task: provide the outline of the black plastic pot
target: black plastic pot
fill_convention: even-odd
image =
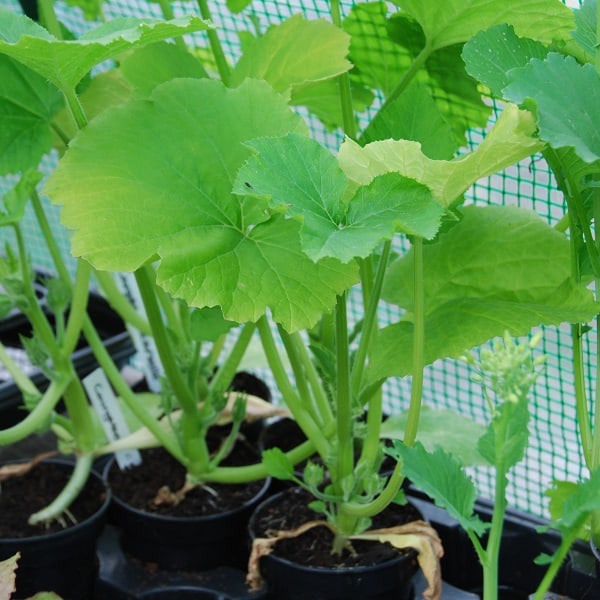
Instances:
[[[266,479],[258,494],[237,509],[206,516],[186,517],[175,517],[145,512],[133,507],[114,495],[110,511],[110,520],[121,532],[121,545],[124,551],[142,561],[155,564],[161,569],[172,570],[205,570],[225,565],[238,567],[244,565],[247,554],[247,523],[252,512],[264,497],[269,487],[270,481]],[[105,471],[105,479],[110,487],[109,473],[114,459],[107,464]]]
[[[134,354],[135,350],[121,318],[114,312],[103,298],[95,293],[91,293],[88,303],[88,313],[100,336],[106,349],[118,366],[125,364],[126,360]],[[0,427],[5,428],[13,425],[23,419],[27,415],[22,408],[23,400],[20,391],[11,378],[0,380]],[[20,336],[31,337],[31,327],[25,315],[19,312],[15,312],[0,321],[0,340],[8,348],[15,348],[18,352],[21,347]],[[98,366],[95,358],[91,350],[82,339],[72,356],[73,364],[78,374],[82,377],[90,373]],[[45,390],[49,383],[45,376],[38,370],[34,370],[30,375],[32,380],[41,391]],[[42,285],[37,283],[38,292],[41,298],[41,303],[43,308],[45,291]]]
[[[110,495],[99,476],[92,472],[91,477],[103,486],[105,498],[99,510],[91,517],[59,532],[25,538],[0,539],[0,561],[20,552],[21,557],[18,563],[15,598],[24,598],[29,597],[40,591],[53,591],[64,598],[77,599],[92,598],[98,571],[96,548],[97,541],[104,527],[106,514],[110,501]],[[66,461],[51,460],[47,461],[57,464],[66,471],[72,469],[72,464]]]
[[[414,596],[413,579],[418,569],[414,555],[399,555],[383,563],[372,566],[366,566],[330,569],[302,565],[280,557],[272,553],[260,559],[261,574],[268,586],[268,598],[275,600],[342,600],[354,599],[369,600],[412,600]],[[250,536],[254,539],[257,535],[257,522],[262,511],[268,510],[270,506],[277,503],[283,494],[292,493],[292,490],[273,495],[258,506],[250,519],[249,526]]]

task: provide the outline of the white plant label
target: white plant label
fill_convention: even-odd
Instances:
[[[137,353],[137,358],[140,362],[139,367],[145,377],[149,390],[155,393],[159,393],[161,389],[161,384],[160,379],[164,374],[158,352],[153,338],[142,334],[137,328],[128,326],[127,328]],[[115,273],[115,280],[120,290],[139,314],[145,316],[145,312],[142,300],[133,275],[129,273]]]
[[[92,405],[97,413],[109,442],[115,441],[129,435],[129,429],[116,397],[104,371],[100,367],[81,380]],[[128,449],[115,452],[115,458],[120,468],[124,469],[141,464],[141,455],[137,449]]]

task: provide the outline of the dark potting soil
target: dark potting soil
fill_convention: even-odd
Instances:
[[[9,478],[1,483],[0,494],[0,538],[23,538],[48,534],[62,530],[65,525],[55,521],[46,525],[31,526],[27,523],[29,516],[47,506],[60,492],[68,482],[68,472],[56,464],[40,463],[24,476]],[[93,515],[102,505],[106,497],[104,487],[98,480],[90,478],[83,490],[69,509],[76,523],[80,522]],[[64,516],[66,525],[72,524],[68,516]]]
[[[351,541],[351,549],[347,549],[340,555],[331,554],[333,534],[326,526],[313,528],[299,536],[278,541],[273,552],[277,556],[305,566],[327,568],[345,568],[377,565],[396,558],[399,553],[411,556],[416,561],[417,552],[411,549],[399,550],[386,543],[357,540]],[[312,498],[308,493],[300,489],[292,489],[281,495],[280,501],[267,504],[261,508],[254,522],[254,534],[258,537],[268,537],[268,531],[292,530],[309,521],[323,519],[321,515],[310,509],[308,505]],[[411,505],[402,506],[393,504],[373,519],[370,529],[376,529],[401,525],[421,518],[419,512]]]
[[[257,495],[264,485],[264,480],[245,484],[229,484],[209,483],[203,486],[198,486],[187,492],[184,499],[178,505],[166,504],[157,505],[154,501],[158,491],[162,486],[167,486],[174,492],[182,488],[185,482],[186,470],[181,464],[162,448],[142,450],[142,464],[122,471],[113,462],[108,479],[109,485],[114,495],[125,503],[142,511],[156,514],[182,517],[205,516],[237,509]],[[232,452],[223,462],[222,466],[239,466],[256,462],[258,458],[251,449],[242,444],[236,444]]]

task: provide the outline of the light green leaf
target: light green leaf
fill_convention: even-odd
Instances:
[[[391,138],[397,140],[404,139],[420,142],[423,154],[432,159],[452,159],[458,147],[451,128],[433,99],[423,86],[419,84],[413,84],[395,100],[381,109],[371,121],[361,136],[361,143],[367,143]]]
[[[554,521],[553,525],[563,532],[567,532],[584,516],[600,510],[600,469],[595,469],[591,474],[589,478],[577,484],[577,489],[566,498],[562,506],[562,513],[561,517],[558,521]]]
[[[227,0],[226,3],[229,10],[235,13],[239,13],[251,4],[252,0]]]
[[[76,256],[84,256],[99,269],[130,271],[158,257],[162,259],[157,279],[166,290],[196,307],[221,305],[225,319],[237,321],[256,320],[271,306],[274,318],[291,329],[312,325],[321,313],[334,305],[336,295],[356,282],[356,268],[330,260],[314,263],[300,251],[299,223],[265,213],[266,203],[258,198],[241,200],[232,195],[232,183],[238,170],[251,151],[244,143],[253,138],[306,131],[306,125],[266,83],[250,79],[236,89],[225,88],[220,82],[206,79],[177,79],[157,87],[148,101],[134,101],[99,115],[75,140],[46,186],[54,202],[65,205],[61,216],[66,226],[74,230],[72,250]]]
[[[512,75],[512,82],[504,90],[505,97],[511,101],[518,103],[534,101],[536,108],[540,137],[555,148],[574,147],[578,155],[588,163],[600,159],[600,77],[592,64],[581,65],[572,57],[565,57],[557,53],[550,53],[544,61],[534,59],[525,67]]]
[[[3,196],[2,201],[3,206],[0,206],[0,227],[10,225],[14,225],[20,222],[24,216],[25,208],[32,194],[42,177],[41,173],[33,170],[29,170],[23,174],[16,186],[10,190]]]
[[[333,154],[309,137],[291,134],[285,137],[255,140],[249,144],[258,152],[239,171],[234,190],[238,194],[251,194],[257,197],[271,197],[272,207],[302,221],[302,248],[314,261],[329,255],[347,263],[356,257],[367,257],[382,239],[390,239],[396,231],[430,238],[436,233],[444,209],[432,199],[428,188],[393,172],[375,178],[369,185],[360,187],[347,204],[342,198],[348,183]]]
[[[236,323],[224,319],[221,310],[217,307],[207,307],[199,309],[193,310],[190,319],[190,332],[193,339],[199,341],[216,341],[234,327]]]
[[[526,66],[531,58],[544,59],[548,53],[547,47],[540,43],[533,40],[518,37],[511,26],[503,24],[479,33],[466,43],[463,50],[463,58],[466,64],[468,72],[475,78],[489,87],[496,96],[502,97],[502,91],[510,81],[509,71]]]
[[[424,405],[421,411],[419,422],[418,439],[427,451],[431,452],[437,447],[454,456],[463,466],[488,465],[478,451],[476,441],[485,433],[485,426],[454,411],[443,409],[433,409]],[[381,428],[381,437],[402,440],[405,429],[409,411],[387,417]]]
[[[399,456],[403,463],[403,470],[407,477],[421,490],[433,499],[438,506],[446,510],[450,516],[457,520],[465,530],[471,531],[478,535],[482,535],[486,530],[488,526],[479,519],[474,510],[477,491],[472,480],[467,476],[458,460],[438,446],[433,452],[427,452],[421,443],[417,442],[413,447],[408,447],[400,443],[396,442],[390,454]]]
[[[596,42],[596,4],[597,0],[585,0],[579,9],[575,11],[575,17],[576,29],[572,32],[573,37],[579,45],[590,57],[595,57],[597,51]]]
[[[570,277],[570,252],[567,238],[552,228],[533,212],[510,206],[465,207],[462,220],[434,242],[424,246],[425,364],[447,357],[457,358],[467,350],[508,331],[513,336],[526,335],[536,324],[557,325],[563,322],[584,322],[593,318],[599,309],[591,293],[585,286],[575,284]],[[378,338],[373,357],[370,377],[372,381],[391,375],[403,376],[412,372],[412,328],[410,320],[413,308],[412,271],[412,252],[392,264],[386,279],[385,298],[409,311],[404,320],[386,327]]]
[[[52,141],[50,124],[54,116],[62,107],[63,99],[58,89],[36,73],[8,56],[0,55],[0,174],[15,173],[31,168],[36,168],[43,154],[50,150]]]
[[[506,0],[451,0],[441,3],[437,0],[393,0],[393,2],[411,15],[419,22],[432,49],[438,48],[464,42],[477,33],[498,24],[505,23],[512,25],[519,36],[531,38],[548,44],[555,40],[565,40],[570,38],[570,33],[574,27],[574,12],[558,0],[527,0],[506,2]]]
[[[191,54],[176,44],[164,42],[153,43],[134,50],[121,58],[119,68],[125,79],[135,87],[140,93],[148,95],[157,85],[178,77],[186,77],[203,78],[208,76],[201,63]]]
[[[510,469],[521,461],[527,447],[529,435],[528,425],[529,419],[529,411],[526,397],[515,403],[507,401],[499,405],[484,435],[479,439],[478,448],[481,454],[490,464],[502,469],[498,474],[504,478]]]
[[[413,179],[429,187],[438,201],[447,208],[476,181],[533,154],[544,147],[534,136],[535,124],[532,115],[527,111],[519,110],[515,105],[507,105],[494,126],[482,143],[474,151],[449,161],[430,159],[423,153],[419,143],[405,140],[387,140],[374,142],[363,147],[350,140],[346,140],[342,145],[338,157],[341,166],[348,178],[358,185],[367,185],[377,175],[392,171]]]
[[[270,83],[275,90],[282,93],[288,91],[292,86],[310,82],[320,81],[336,76],[349,70],[352,66],[346,58],[349,44],[349,36],[324,19],[306,20],[300,13],[276,25],[271,27],[247,48],[233,70],[230,82],[232,86],[238,85],[246,78],[262,79]]]
[[[265,466],[269,475],[281,480],[294,480],[294,466],[286,455],[278,448],[272,448],[262,452],[262,462]]]
[[[198,17],[193,16],[165,21],[147,19],[115,18],[89,31],[77,40],[60,40],[55,38],[44,29],[25,17],[0,6],[0,52],[13,57],[51,82],[60,89],[73,89],[90,70],[94,66],[131,48],[192,32],[205,30],[212,26]]]

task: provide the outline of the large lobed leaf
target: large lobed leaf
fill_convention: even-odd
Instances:
[[[568,240],[532,212],[509,206],[465,207],[463,219],[435,242],[424,247],[425,359],[427,365],[438,359],[449,357],[456,358],[467,350],[508,331],[514,336],[525,335],[537,324],[557,325],[563,322],[584,322],[593,318],[598,311],[598,306],[589,290],[570,279],[570,253]],[[413,309],[413,261],[411,253],[392,264],[388,274],[385,297],[409,311],[405,319],[384,329],[378,339],[371,366],[370,379],[375,380],[392,375],[404,376],[411,373],[413,332],[410,316]]]
[[[505,23],[512,25],[520,36],[527,37],[546,43],[556,40],[570,39],[570,31],[574,28],[574,18],[573,11],[567,7],[559,0],[468,0],[448,0],[442,3],[437,0],[393,0],[393,2],[414,17],[421,26],[430,45],[434,49],[466,41],[478,32],[498,24]]]
[[[265,138],[253,141],[249,144],[257,153],[240,169],[234,190],[238,193],[269,198],[273,208],[298,219],[302,224],[301,236],[303,249],[314,261],[329,255],[347,263],[355,258],[369,256],[382,239],[390,239],[396,232],[412,234],[430,238],[436,233],[444,208],[433,199],[428,188],[396,173],[383,174],[365,186],[361,186],[349,201],[343,200],[348,181],[333,155],[317,142],[306,136],[290,134],[281,138]]]
[[[431,159],[424,154],[417,142],[402,140],[387,140],[370,143],[363,147],[350,140],[346,140],[341,147],[338,158],[341,166],[348,178],[358,185],[367,185],[375,176],[388,172],[393,171],[415,180],[429,187],[437,201],[448,207],[476,181],[533,154],[543,148],[543,144],[533,136],[535,132],[535,124],[532,115],[527,111],[519,110],[515,105],[508,105],[486,138],[473,152],[448,161]]]
[[[131,48],[212,27],[209,23],[198,17],[193,16],[165,21],[147,19],[115,18],[89,31],[77,40],[60,40],[51,35],[47,30],[25,17],[7,9],[0,7],[0,52],[11,56],[26,65],[61,89],[73,89],[90,70],[94,66]]]
[[[232,195],[232,183],[239,168],[252,152],[244,143],[253,138],[306,132],[306,125],[266,83],[250,79],[236,89],[228,89],[219,82],[205,79],[180,79],[158,86],[148,101],[134,101],[101,114],[77,137],[46,186],[54,202],[64,205],[62,221],[73,230],[73,254],[84,257],[101,270],[132,271],[148,261],[161,258],[158,281],[165,289],[196,307],[221,305],[225,319],[237,321],[257,320],[269,306],[275,319],[289,329],[308,326],[335,303],[335,296],[356,281],[355,267],[330,260],[313,263],[300,248],[300,223],[267,214],[264,199],[240,199]]]

